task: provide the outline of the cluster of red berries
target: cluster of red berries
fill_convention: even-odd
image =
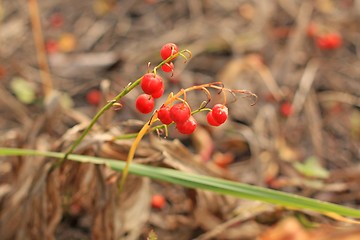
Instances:
[[[212,109],[207,115],[207,120],[210,125],[215,126],[219,126],[224,123],[227,119],[228,115],[228,108],[224,105],[220,104],[216,104]]]
[[[158,117],[161,122],[166,125],[168,125],[174,122],[175,122],[176,126],[176,127],[180,133],[185,134],[189,134],[193,133],[197,126],[197,122],[193,116],[192,117],[191,112],[189,107],[185,102],[183,103],[179,103],[174,105],[170,108],[169,106],[164,106],[159,109],[158,113]]]
[[[190,109],[186,103],[179,103],[174,105],[170,108],[169,106],[164,106],[159,109],[158,114],[159,119],[163,124],[168,125],[174,122],[179,132],[185,134],[189,134],[193,133],[197,126],[197,122],[195,118],[191,114]],[[228,114],[228,108],[224,105],[220,104],[216,104],[213,108],[207,115],[207,119],[208,123],[212,126],[218,126],[222,124],[227,120]]]
[[[307,33],[308,37],[317,39],[316,40],[316,46],[322,50],[333,50],[337,49],[342,46],[343,40],[342,36],[339,33],[335,32],[329,32],[326,28],[324,32],[324,28],[320,28],[319,25],[318,25],[314,23],[310,23],[307,29]]]
[[[154,99],[160,98],[163,94],[165,90],[163,80],[160,75],[153,73],[148,73],[143,76],[141,83],[141,87],[144,93],[139,96],[136,101],[136,107],[138,111],[144,114],[148,114],[153,110],[155,102]],[[177,53],[178,53],[178,48],[175,44],[171,43],[167,43],[162,47],[161,51],[161,55],[164,60]],[[173,70],[174,66],[172,62],[163,64],[161,69],[165,72],[169,72]],[[173,60],[177,57],[175,57],[170,60]]]
[[[183,134],[189,134],[193,133],[197,126],[197,122],[191,113],[190,108],[185,99],[181,101],[183,102],[172,105],[163,105],[157,112],[157,117],[163,124],[168,125],[175,123],[179,132]],[[139,96],[136,101],[136,108],[142,113],[146,114],[151,112],[154,107],[154,99],[159,98],[164,94],[164,84],[162,79],[158,74],[152,73],[146,73],[141,81],[141,87],[144,93]],[[228,117],[228,108],[223,104],[216,104],[207,115],[207,121],[212,126],[218,126],[224,123]],[[165,60],[178,52],[178,47],[172,43],[168,43],[163,46],[161,50],[161,57]],[[166,72],[173,71],[173,65],[171,61],[177,57],[174,58],[170,59],[168,63],[162,65],[162,69]]]
[[[162,48],[160,52],[161,56],[164,60],[170,57],[170,56],[175,54],[178,53],[178,47],[176,44],[172,43],[166,43]],[[174,68],[174,64],[172,62],[168,62],[161,66],[161,69],[165,72],[172,72]],[[172,61],[177,57],[175,57],[170,60],[171,61]]]

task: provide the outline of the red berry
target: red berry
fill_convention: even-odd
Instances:
[[[165,107],[161,107],[158,112],[158,117],[160,121],[164,124],[168,125],[172,123],[173,121],[170,117],[170,107],[168,106],[163,106]]]
[[[163,95],[164,91],[164,85],[162,85],[161,89],[158,91],[152,94],[152,97],[156,99],[161,97]]]
[[[172,43],[168,43],[166,44],[162,47],[160,52],[161,56],[164,60],[170,57],[170,56],[175,54],[178,53],[178,48],[176,44]],[[171,61],[175,59],[177,57],[174,57]]]
[[[86,96],[86,100],[89,104],[94,105],[98,105],[100,103],[101,97],[101,92],[98,90],[96,89],[92,89],[94,90],[89,91]]]
[[[136,107],[138,111],[144,114],[150,113],[153,110],[154,106],[154,98],[147,94],[142,94],[137,98],[136,103]]]
[[[4,69],[6,68],[0,65],[0,79],[6,77],[7,73],[6,69]]]
[[[188,106],[184,103],[180,103],[173,105],[170,110],[170,116],[173,121],[178,124],[181,124],[188,120],[191,114],[191,112]]]
[[[328,33],[330,34],[323,35],[318,37],[316,41],[317,46],[321,49],[324,50],[333,50],[339,48],[342,44],[343,41],[342,36],[336,33]]]
[[[318,28],[317,24],[313,23],[310,23],[307,28],[307,36],[311,38],[317,37],[316,36],[318,33]]]
[[[48,54],[52,54],[58,52],[58,45],[56,41],[52,40],[48,40],[47,42],[46,40],[45,47],[46,51]]]
[[[158,209],[162,209],[165,205],[166,204],[166,200],[163,195],[157,194],[155,194],[152,198],[152,207]]]
[[[56,28],[61,28],[63,26],[64,22],[63,16],[62,15],[58,13],[54,13],[50,18],[50,23],[51,27]]]
[[[142,80],[141,83],[141,87],[145,93],[151,95],[159,91],[163,86],[163,81],[161,77],[157,74],[155,78],[154,73],[149,73],[144,75]]]
[[[288,117],[293,113],[293,108],[290,102],[285,102],[281,104],[280,108],[280,112],[283,116]]]
[[[212,116],[215,121],[220,124],[224,123],[227,119],[228,115],[228,109],[225,105],[219,104],[215,104],[212,110]]]
[[[179,132],[183,134],[192,134],[196,128],[197,127],[197,123],[194,117],[192,116],[190,116],[190,118],[188,120],[181,124],[177,124],[176,126]]]
[[[341,47],[343,41],[342,36],[337,33],[330,33],[329,35],[328,33],[329,43],[330,49],[336,49],[340,47]]]
[[[221,124],[215,121],[212,115],[212,111],[208,112],[207,116],[207,120],[210,125],[213,126],[217,126],[221,125]]]
[[[322,36],[323,37],[318,37],[316,40],[316,44],[318,47],[319,48],[323,50],[327,50],[329,47],[328,41],[327,38],[326,38]]]
[[[169,72],[173,71],[174,67],[174,64],[171,62],[167,63],[165,63],[165,64],[161,66],[161,69],[165,72]]]

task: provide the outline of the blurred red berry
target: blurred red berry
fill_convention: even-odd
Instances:
[[[172,123],[173,121],[170,117],[170,107],[168,106],[163,106],[165,107],[161,107],[158,112],[158,117],[160,121],[164,124],[168,125]]]
[[[330,49],[339,49],[337,48],[341,47],[342,43],[343,43],[343,39],[341,35],[337,33],[331,33],[329,34],[328,34]]]
[[[46,40],[45,46],[46,52],[49,54],[54,54],[54,53],[58,52],[58,45],[56,41],[54,40],[48,40],[47,42]]]
[[[293,114],[293,108],[291,103],[289,102],[286,102],[282,103],[280,107],[280,111],[281,115],[286,116],[284,117],[288,117]]]
[[[142,94],[137,98],[136,103],[136,107],[138,111],[144,114],[148,114],[149,113],[153,110],[154,106],[155,103],[154,98],[147,94]]]
[[[307,28],[307,35],[308,37],[313,38],[317,36],[318,32],[318,25],[314,23],[310,23]]]
[[[337,49],[342,46],[343,41],[342,36],[337,33],[331,33],[317,37],[316,43],[319,48],[323,50],[332,50]]]
[[[160,91],[163,86],[163,81],[161,77],[157,74],[156,77],[154,73],[149,73],[144,75],[142,80],[141,81],[141,87],[145,93],[151,95],[159,91]]]
[[[179,132],[183,134],[192,134],[195,130],[197,126],[197,122],[193,116],[190,116],[188,120],[183,123],[179,124],[176,125],[176,126]]]
[[[50,23],[51,27],[56,28],[61,28],[63,26],[64,22],[63,16],[59,13],[53,13],[55,14],[51,15],[50,19]]]
[[[6,68],[0,65],[0,79],[6,77],[7,73],[6,69],[4,69]]]
[[[212,111],[210,111],[209,113],[208,111],[207,118],[207,122],[212,126],[217,126],[221,125],[221,124],[215,121],[212,115]]]
[[[212,110],[212,116],[215,121],[220,124],[224,123],[227,120],[228,116],[228,109],[225,105],[219,104],[214,105],[214,106]]]
[[[166,200],[164,196],[159,194],[154,194],[156,195],[153,195],[151,203],[153,208],[157,209],[161,209],[165,207],[166,203]]]
[[[89,91],[86,96],[86,100],[89,104],[94,105],[95,105],[95,106],[99,104],[101,99],[101,92],[99,90],[95,89],[94,89],[90,91]]]
[[[213,157],[213,160],[216,165],[220,167],[225,168],[234,161],[235,157],[234,154],[230,153],[224,153],[226,154],[219,153],[215,153]]]
[[[188,106],[184,103],[180,103],[173,105],[170,110],[170,116],[173,121],[178,124],[181,124],[188,120],[191,115],[191,112]]]
[[[160,52],[161,56],[164,60],[170,57],[170,56],[175,54],[178,53],[178,46],[176,44],[172,43],[168,43],[166,44],[162,47]],[[175,59],[177,57],[175,57],[171,59],[171,61]]]

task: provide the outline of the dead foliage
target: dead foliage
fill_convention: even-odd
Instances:
[[[202,83],[222,81],[227,88],[250,90],[258,95],[260,101],[253,107],[250,99],[229,95],[230,121],[220,128],[207,127],[205,114],[195,115],[201,127],[190,137],[179,134],[174,128],[169,128],[169,137],[165,140],[162,132],[145,137],[136,151],[134,162],[171,168],[187,172],[218,177],[268,187],[353,207],[359,208],[360,149],[359,50],[359,0],[275,1],[235,1],[225,0],[189,1],[105,0],[83,1],[38,1],[39,13],[45,44],[51,39],[59,44],[57,52],[47,54],[53,91],[49,91],[39,66],[28,5],[25,0],[1,1],[0,46],[0,146],[65,152],[85,128],[100,107],[147,71],[147,62],[160,62],[159,50],[164,43],[173,42],[192,51],[194,57],[187,63],[176,61],[174,76],[163,74],[166,79],[166,93]],[[103,166],[68,161],[52,173],[49,168],[55,160],[43,157],[24,156],[0,158],[0,239],[146,239],[152,229],[160,239],[292,239],[296,240],[325,239],[359,239],[358,228],[334,221],[312,212],[296,211],[170,184],[130,175],[123,194],[117,194],[118,179],[122,175]],[[74,153],[125,160],[133,140],[108,141],[114,136],[137,132],[150,117],[137,113],[133,103],[140,91],[136,89],[121,100],[121,109],[112,109],[103,115]],[[317,48],[316,41],[305,34],[310,23],[320,24],[325,30],[339,32],[344,40],[340,49],[324,51]],[[86,103],[86,93],[94,88],[102,91],[101,102],[97,108]],[[168,200],[164,209],[156,210],[151,208],[151,196],[159,192]],[[30,83],[23,87],[31,99],[20,99],[11,82]],[[187,99],[191,106],[197,107],[206,99],[206,95],[189,93]],[[319,224],[312,230],[307,229],[291,216],[301,216],[310,222]],[[214,92],[211,104],[222,101],[222,96]],[[292,108],[284,115],[282,103],[290,103]],[[51,23],[54,14],[60,14],[63,19]]]

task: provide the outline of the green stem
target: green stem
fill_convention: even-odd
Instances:
[[[109,102],[97,113],[88,126],[65,154],[63,158],[52,166],[51,170],[54,170],[61,165],[80,143],[100,117],[118,101],[124,96],[137,86],[139,85],[143,77],[142,75],[142,77],[138,79],[133,83],[126,88],[112,100]],[[191,55],[190,51],[188,50],[183,50],[172,56],[170,56],[165,60],[155,67],[151,72],[153,72],[160,68],[163,65],[168,62],[175,56],[181,55],[181,56],[186,52],[190,54]]]
[[[143,77],[141,77],[132,84],[129,86],[122,92],[109,102],[97,113],[88,126],[83,132],[80,137],[76,140],[69,150],[65,153],[64,158],[57,162],[52,166],[52,170],[54,170],[61,165],[80,143],[88,133],[93,126],[97,121],[104,113],[106,111],[111,108],[114,104],[134,88],[140,83]]]

